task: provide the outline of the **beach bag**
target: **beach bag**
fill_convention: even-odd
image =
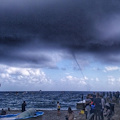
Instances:
[[[82,111],[81,109],[80,114],[84,114],[85,113],[83,109]]]

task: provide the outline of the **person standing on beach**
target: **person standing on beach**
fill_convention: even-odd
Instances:
[[[6,112],[3,108],[1,111],[1,115],[6,115]]]
[[[22,112],[24,112],[25,111],[26,103],[27,102],[23,101],[22,106]]]
[[[96,97],[96,96],[94,91],[92,97],[93,95],[93,102],[94,100]]]
[[[102,108],[101,111],[101,119],[104,120],[103,112],[105,107],[105,98],[104,100],[103,95],[100,95]]]
[[[57,103],[57,115],[60,115],[60,105],[58,100]]]
[[[101,99],[99,93],[97,93],[96,96],[95,100],[94,98],[95,110],[95,120],[97,120],[97,118],[100,120],[101,115],[102,105]],[[103,118],[101,119],[103,120]],[[102,117],[103,117],[103,116],[102,115]]]
[[[81,99],[83,102],[83,94],[81,94]]]
[[[88,94],[85,100],[86,104],[85,102],[85,111],[86,119],[88,119],[90,115],[90,111],[91,109],[90,105],[92,101],[91,102],[90,95]]]

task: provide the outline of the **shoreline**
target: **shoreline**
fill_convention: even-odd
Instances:
[[[65,116],[67,115],[67,110],[60,110],[60,114],[58,117],[57,112],[57,110],[44,110],[40,109],[36,111],[41,111],[45,113],[41,116],[36,118],[32,118],[32,120],[65,120]],[[115,104],[115,112],[111,119],[112,120],[120,120],[120,113],[119,115],[120,111],[119,113],[120,109],[120,105],[119,104]],[[86,118],[85,119],[85,114],[78,114],[80,113],[80,109],[76,110],[73,110],[74,114],[74,120],[85,120]],[[21,113],[21,110],[9,110],[11,111],[6,111],[8,115],[9,114],[14,114]],[[107,118],[103,119],[106,120],[106,119]]]
[[[59,117],[57,114],[57,110],[49,110],[37,109],[37,111],[41,111],[45,113],[41,116],[36,118],[32,118],[32,120],[65,120],[65,116],[67,115],[67,110],[62,110],[61,108],[60,113]],[[115,104],[114,109],[115,112],[114,113],[111,119],[112,120],[120,120],[120,104],[118,103],[113,103]],[[80,114],[80,110],[82,109],[75,109],[77,110],[73,110],[74,114],[74,120],[86,120],[85,115],[86,114]],[[6,113],[9,114],[14,114],[21,113],[21,110],[17,110],[11,109],[10,111],[6,110]],[[108,120],[106,118],[103,120]]]

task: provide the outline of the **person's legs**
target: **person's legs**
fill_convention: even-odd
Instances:
[[[94,112],[94,119],[96,120],[96,109]]]
[[[87,111],[85,111],[86,118],[87,120]]]
[[[57,115],[60,115],[60,109],[57,110]]]
[[[99,109],[96,109],[95,114],[95,120],[98,120],[96,119],[100,120],[100,114],[101,114]]]
[[[100,120],[101,114],[101,109],[99,109],[98,112],[98,119]]]
[[[95,110],[95,120],[97,120],[97,110]]]
[[[101,119],[104,120],[103,111],[102,109],[101,112]]]
[[[90,111],[87,111],[87,120],[90,116]]]

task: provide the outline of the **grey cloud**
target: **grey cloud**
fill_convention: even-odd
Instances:
[[[46,49],[53,50],[53,49],[57,50],[62,49],[68,51],[68,53],[78,53],[76,54],[86,53],[100,57],[105,61],[109,59],[109,55],[114,54],[117,50],[119,55],[119,50],[120,44],[119,40],[120,36],[116,35],[110,39],[103,37],[104,33],[100,31],[104,28],[104,24],[107,24],[110,18],[115,23],[114,16],[120,14],[120,0],[115,0],[117,1],[111,0],[107,1],[103,0],[98,1],[94,0],[88,1],[90,0],[75,0],[77,1],[68,0],[64,1],[64,0],[59,1],[51,0],[52,1],[46,0],[40,0],[32,1],[34,0],[27,1],[19,0],[16,2],[15,0],[5,1],[1,0],[0,3],[0,50],[1,62],[9,60],[15,62],[16,60],[20,62],[24,62],[25,61],[29,63],[40,64],[44,64],[46,65],[52,60],[46,57],[40,58],[36,56],[36,58],[31,58],[34,57],[30,55],[25,57],[26,56],[19,55],[20,51],[24,50],[25,52],[29,50]],[[109,29],[106,28],[104,32],[110,34]],[[99,29],[102,24],[103,28]],[[105,57],[107,54],[108,58]],[[16,54],[13,52],[16,51]],[[109,26],[110,22],[109,24],[106,26]]]

